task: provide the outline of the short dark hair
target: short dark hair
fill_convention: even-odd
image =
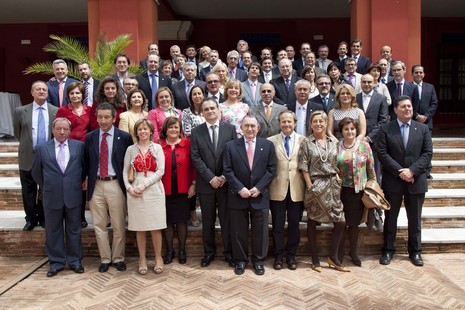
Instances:
[[[126,54],[122,53],[118,53],[115,57],[114,60],[114,64],[116,64],[118,58],[121,57],[125,57],[128,63],[129,66],[131,64],[130,59]]]
[[[422,67],[422,68],[424,67],[420,64],[415,64],[414,66],[413,64],[411,71],[412,69],[411,73],[413,74],[416,68],[418,67]]]
[[[136,87],[137,88],[132,89],[127,95],[127,102],[126,104],[129,111],[132,107],[131,99],[134,94],[136,93],[140,93],[143,99],[143,102],[141,107],[143,111],[147,105],[148,101],[143,91]]]
[[[138,119],[134,125],[134,133],[136,137],[137,141],[139,141],[139,137],[137,135],[137,131],[138,127],[142,124],[146,124],[149,128],[151,132],[150,135],[150,141],[154,140],[153,139],[153,135],[155,131],[154,125],[153,125],[151,121],[150,121],[146,118],[141,118],[143,119]]]
[[[178,117],[172,116],[170,116],[166,118],[162,126],[162,128],[160,132],[160,138],[162,139],[166,139],[167,137],[167,132],[168,128],[177,123],[179,124],[180,130],[180,136],[181,138],[182,130],[182,125],[181,121]]]
[[[85,86],[80,82],[73,82],[69,84],[66,89],[66,94],[69,99],[69,93],[70,93],[72,89],[76,88],[80,89],[79,90],[82,94],[82,100],[84,100],[85,92]]]
[[[408,101],[412,102],[411,98],[409,96],[405,95],[402,95],[394,99],[393,103],[393,107],[396,109],[401,101],[410,100]]]
[[[103,102],[99,104],[98,104],[96,108],[96,115],[98,115],[98,111],[101,110],[110,110],[113,118],[117,117],[116,116],[116,110],[113,105],[107,102]]]
[[[349,124],[353,124],[356,129],[356,132],[358,135],[359,127],[358,121],[352,118],[348,117],[344,117],[339,123],[339,130],[342,134],[342,131],[344,126]]]

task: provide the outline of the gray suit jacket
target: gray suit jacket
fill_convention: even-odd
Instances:
[[[389,116],[387,102],[385,96],[373,91],[373,94],[370,100],[367,110],[365,112],[363,105],[363,93],[356,94],[356,101],[360,109],[364,110],[366,119],[366,134],[373,142],[376,141],[379,130],[381,126],[387,122],[388,114]]]
[[[18,160],[19,165],[19,169],[27,171],[31,170],[33,158],[32,124],[32,113],[33,105],[31,102],[30,104],[17,108],[14,113],[14,117],[13,121],[14,125],[14,134],[15,138],[19,141]],[[48,137],[51,138],[52,136],[51,130],[53,121],[55,118],[58,108],[48,103],[47,106],[49,117]]]
[[[279,120],[278,117],[281,112],[287,110],[287,108],[281,105],[277,104],[273,102],[271,110],[270,121],[267,120],[265,107],[261,101],[258,105],[253,107],[252,111],[255,115],[259,123],[260,127],[258,134],[259,137],[267,138],[271,136],[275,135],[280,132]]]
[[[250,85],[249,80],[245,80],[247,81],[242,82],[242,92],[243,96],[242,101],[248,104],[250,108],[259,104],[261,100],[260,92],[260,88],[262,84],[258,81],[254,83],[256,83],[256,91],[255,96],[253,99],[252,92]]]

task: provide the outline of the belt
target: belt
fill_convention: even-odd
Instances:
[[[110,181],[117,180],[117,177],[115,176],[111,176],[103,177],[97,176],[96,180],[97,178],[97,180],[106,181]]]

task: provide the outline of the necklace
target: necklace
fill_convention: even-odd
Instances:
[[[326,138],[324,148],[320,146],[320,143],[318,143],[318,140],[316,140],[317,150],[321,161],[324,163],[328,160],[329,153],[329,149],[327,140]],[[324,152],[322,155],[322,152],[320,150],[320,148],[323,148]]]
[[[352,149],[355,145],[356,141],[354,141],[351,145],[347,147],[345,144],[345,140],[343,140],[343,144],[342,145],[344,149]]]

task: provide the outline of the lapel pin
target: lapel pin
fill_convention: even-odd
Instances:
[[[260,151],[263,151],[263,148],[261,148]]]
[[[119,140],[120,138],[118,135],[117,139]]]

